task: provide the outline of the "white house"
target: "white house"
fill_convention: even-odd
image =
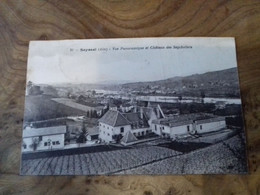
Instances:
[[[157,134],[164,137],[174,138],[190,134],[200,134],[217,131],[227,128],[226,127],[225,117],[224,117],[217,116],[209,114],[199,113],[197,114],[192,114],[182,115],[154,120],[152,122],[152,131]]]
[[[66,126],[52,126],[54,127],[34,128],[30,127],[26,127],[23,131],[23,135],[22,152],[36,151],[47,150],[57,149],[64,148],[64,142],[66,130]]]
[[[106,112],[106,114],[100,119],[99,120],[99,137],[102,141],[107,142],[112,142],[116,140],[115,136],[117,136],[121,135],[121,137],[125,136],[128,131],[132,131],[133,135],[136,136],[140,136],[144,135],[149,132],[150,129],[148,124],[147,119],[138,112],[134,113],[122,113],[118,111],[110,110]]]
[[[121,105],[120,106],[121,111],[123,112],[127,112],[131,111],[131,108],[132,110],[134,106],[129,102],[125,102],[127,103],[124,103]]]
[[[151,124],[152,120],[162,118],[163,113],[161,113],[161,109],[158,107],[135,107],[134,112],[128,113],[123,113],[118,111],[112,110],[107,111],[105,115],[100,119],[99,120],[99,137],[102,141],[107,142],[112,142],[116,141],[117,137],[118,136],[123,137],[127,134],[128,130],[132,132],[133,136],[137,137],[137,138],[145,135],[151,132]]]

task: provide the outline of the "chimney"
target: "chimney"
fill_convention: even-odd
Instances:
[[[157,113],[157,117],[159,120],[160,116],[160,111],[158,107],[156,109]]]
[[[143,119],[143,109],[144,108],[140,107],[140,118]]]

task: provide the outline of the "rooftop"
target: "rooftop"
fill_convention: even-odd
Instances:
[[[32,128],[24,129],[23,132],[23,138],[29,137],[33,137],[49,135],[60,134],[65,134],[66,132],[66,126],[54,126],[52,127],[36,128]]]
[[[122,113],[118,111],[108,110],[105,114],[100,120],[99,118],[99,122],[104,123],[111,126],[115,127],[117,126],[134,125],[135,128],[144,127],[149,127],[147,120],[145,116],[141,117],[141,113],[140,112],[128,113]]]
[[[99,119],[99,122],[104,123],[106,124],[114,127],[119,126],[130,125],[130,123],[120,112],[112,110],[108,110],[104,115],[104,116]]]
[[[225,120],[225,117],[218,116],[210,114],[202,113],[196,113],[192,114],[188,114],[171,117],[166,118],[162,119],[155,120],[151,121],[155,124],[160,124],[172,127],[177,126],[179,126],[193,123],[195,121],[199,124],[210,122],[213,122]]]
[[[125,143],[129,143],[139,140],[133,135],[132,131],[128,131],[125,135],[121,140],[121,142]]]
[[[142,128],[149,127],[149,125],[146,117],[143,113],[143,117],[141,117],[141,112],[134,112],[130,113],[122,113],[122,114],[133,126],[131,127],[136,128]]]

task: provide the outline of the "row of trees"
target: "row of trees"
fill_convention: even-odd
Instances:
[[[86,116],[89,118],[98,118],[98,115],[96,110],[89,110],[86,112]]]

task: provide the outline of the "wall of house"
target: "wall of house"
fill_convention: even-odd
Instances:
[[[140,128],[136,129],[132,129],[133,134],[137,137],[140,136],[148,134],[150,131],[151,133],[151,129],[149,128]]]
[[[109,125],[103,123],[99,123],[99,138],[104,141],[107,142],[108,142],[112,141],[113,129],[113,127]]]
[[[126,125],[124,126],[120,126],[116,127],[115,126],[113,130],[114,134],[122,134],[122,135],[123,137],[126,133],[127,132],[130,130],[131,130],[131,126],[130,125]],[[122,133],[121,132],[120,128],[121,130],[121,127],[124,127],[124,132]]]
[[[161,126],[157,124],[153,124],[151,125],[152,129],[152,132],[158,135],[161,135],[160,127]]]
[[[155,124],[153,124],[152,127],[152,132],[157,133],[155,134],[162,136],[160,135],[164,136],[174,138],[179,135],[181,135],[188,134],[188,130],[187,127],[188,125],[191,132],[192,128],[192,124],[183,125],[181,126],[171,127],[164,125]],[[155,125],[156,125],[156,129],[155,126]]]
[[[189,126],[189,129],[191,133],[193,130],[193,125],[191,124],[184,125],[172,127],[166,126],[167,125],[156,124],[152,124],[152,132],[156,133],[157,135],[164,136],[162,135],[168,136],[168,135],[172,138],[174,138],[179,135],[183,135],[188,134],[188,130],[187,126]],[[198,124],[195,125],[195,129],[197,130],[197,133],[203,133],[215,131],[219,130],[226,127],[226,123],[224,119],[223,121],[212,122],[208,123]],[[156,125],[156,129],[155,126],[155,125]]]
[[[148,121],[149,126],[152,127],[153,126],[152,121],[156,119],[157,119],[157,117],[154,111],[152,111],[150,115],[150,117]]]
[[[34,148],[32,147],[33,141],[33,139],[36,139],[41,140],[37,146],[35,151],[48,150],[64,148],[64,134],[59,134],[55,135],[50,135],[34,137],[23,138],[22,150],[23,152],[34,151]]]
[[[170,129],[170,136],[171,138],[175,138],[176,136],[188,134],[188,125],[190,130],[191,132],[192,130],[192,124],[189,124],[185,125],[184,125],[172,127]]]
[[[122,136],[124,136],[127,131],[131,130],[131,126],[129,125],[114,127],[106,124],[104,123],[99,123],[99,138],[104,141],[106,142],[110,142],[113,141],[112,137],[113,135],[122,134]],[[122,126],[124,129],[124,131],[125,132],[121,133],[121,130]]]
[[[210,123],[197,124],[196,127],[197,133],[203,133],[215,131],[219,130],[226,127],[226,123],[224,119],[223,121],[210,122]]]

